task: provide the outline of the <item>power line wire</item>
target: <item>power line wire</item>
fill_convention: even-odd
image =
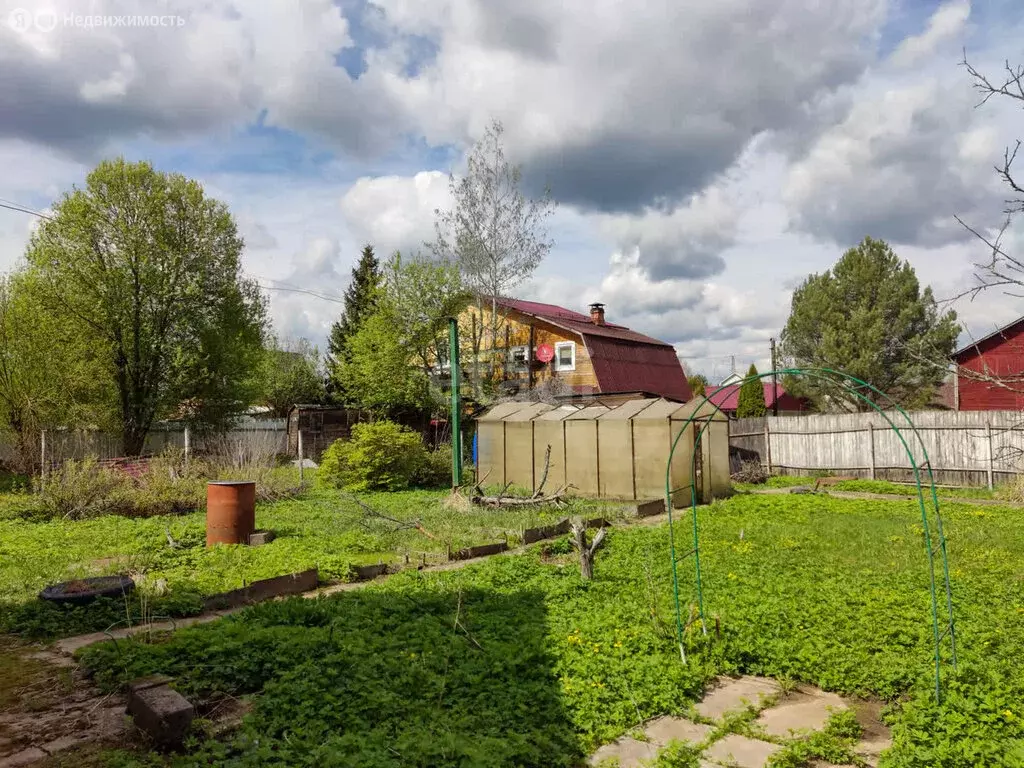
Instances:
[[[53,217],[49,215],[12,201],[5,200],[0,197],[0,207],[19,212],[25,213],[49,220],[52,220]]]

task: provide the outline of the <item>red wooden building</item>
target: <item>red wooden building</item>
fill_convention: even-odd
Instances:
[[[954,409],[966,411],[987,410],[1024,410],[1024,316],[1010,324],[966,346],[954,353],[953,358],[958,367],[954,390]],[[990,379],[1003,379],[1002,385]]]

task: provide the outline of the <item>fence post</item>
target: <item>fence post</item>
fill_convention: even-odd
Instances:
[[[992,432],[991,423],[986,423],[986,435],[988,459],[987,466],[987,486],[990,491],[994,488],[994,455],[992,441]]]
[[[184,437],[184,467],[187,474],[189,464],[190,454],[190,431],[188,426],[185,425],[183,439]]]
[[[769,424],[768,418],[766,415],[764,425],[764,436],[766,465],[766,470],[769,475],[772,473],[772,463]]]
[[[870,459],[870,479],[875,481],[876,477],[875,446],[874,439],[874,427],[872,423],[869,423],[868,428],[868,433],[870,444],[870,449],[869,453]]]
[[[41,432],[41,450],[40,487],[41,491],[45,487],[47,462],[46,451],[46,442],[47,432],[44,428]]]
[[[301,428],[297,428],[298,452],[298,463],[299,469],[300,485],[304,484],[304,459],[303,436]]]

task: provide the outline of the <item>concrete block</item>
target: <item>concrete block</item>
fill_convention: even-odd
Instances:
[[[147,676],[138,678],[128,683],[128,689],[129,693],[137,693],[150,688],[167,685],[173,681],[173,678],[162,674],[154,674]]]
[[[248,542],[249,546],[259,546],[267,544],[274,540],[276,538],[276,534],[272,531],[268,530],[260,530],[250,534]]]
[[[195,715],[195,708],[184,696],[167,686],[163,685],[129,692],[127,711],[132,716],[137,727],[148,735],[159,749],[173,749],[181,746],[187,731]]]

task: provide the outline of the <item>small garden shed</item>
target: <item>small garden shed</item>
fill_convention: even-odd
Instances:
[[[704,401],[680,403],[664,399],[649,398],[627,401],[615,407],[562,405],[558,407],[542,403],[502,403],[489,410],[478,419],[478,475],[486,485],[511,485],[534,490],[541,484],[547,462],[547,491],[570,483],[580,495],[612,499],[648,499],[665,497],[665,472],[672,440],[685,428],[674,453],[670,478],[676,506],[689,504],[691,483],[695,483],[699,499],[706,501],[729,494],[728,417]],[[697,434],[706,423],[696,464],[696,480],[690,479]],[[693,423],[685,423],[696,413]]]

